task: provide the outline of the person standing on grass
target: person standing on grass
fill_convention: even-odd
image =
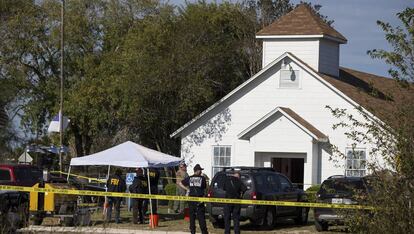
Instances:
[[[179,164],[179,169],[176,173],[176,186],[177,184],[176,195],[179,196],[185,196],[187,191],[178,185],[186,178],[190,176],[188,174],[187,171],[187,165],[183,162]],[[182,213],[184,210],[185,201],[180,201],[176,200],[175,202],[174,200],[174,212],[177,213]]]
[[[122,193],[126,191],[126,183],[124,179],[122,177],[122,172],[119,168],[115,171],[115,175],[109,177],[107,183],[107,191],[110,192],[118,192]],[[120,206],[122,199],[121,197],[108,197],[108,205],[109,205],[107,213],[107,217],[106,221],[110,222],[111,220],[113,206],[114,206],[115,212],[115,221],[116,223],[120,223]]]
[[[137,168],[135,177],[132,184],[130,185],[129,190],[132,193],[143,194],[147,194],[148,192],[148,185],[147,178],[145,178],[144,173],[142,168]],[[133,197],[132,202],[133,223],[136,224],[139,222],[140,224],[144,224],[144,218],[146,211],[146,207],[145,209],[144,203],[146,199],[138,198],[134,198]]]
[[[227,177],[223,189],[225,192],[225,198],[236,199],[241,199],[243,195],[247,188],[241,180],[241,176],[239,171],[235,171],[232,176]],[[234,232],[236,234],[240,234],[240,204],[226,204],[224,208],[225,233],[226,234],[230,234],[231,218],[233,218]]]
[[[195,197],[203,197],[205,194],[206,185],[206,181],[205,177],[201,175],[203,168],[197,163],[194,168],[194,175],[186,178],[180,182],[179,186],[187,191],[187,195]],[[202,234],[208,234],[208,232],[205,217],[205,204],[202,202],[193,202],[189,202],[190,224],[190,230],[192,234],[196,234],[195,220],[197,216],[199,223]]]
[[[156,168],[149,168],[149,177],[150,183],[149,187],[147,191],[150,191],[152,195],[154,195],[158,194],[158,186],[160,174],[158,169]],[[156,199],[152,199],[151,201],[152,205],[152,212],[153,214],[157,214],[157,201]],[[147,210],[148,209],[150,209],[149,205],[149,201],[147,198],[146,203]]]

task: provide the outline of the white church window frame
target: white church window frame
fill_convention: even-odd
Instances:
[[[286,89],[296,89],[300,88],[300,72],[301,71],[290,68],[280,69],[279,86],[279,88]]]
[[[222,170],[222,168],[231,166],[231,155],[232,149],[231,145],[215,145],[213,146],[212,155],[212,175],[214,178],[214,175],[218,172]]]
[[[362,177],[366,175],[366,169],[367,153],[365,148],[352,148],[350,147],[345,149],[345,176],[360,177]]]

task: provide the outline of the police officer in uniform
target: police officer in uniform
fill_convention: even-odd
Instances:
[[[151,194],[158,194],[158,185],[160,174],[157,168],[149,168],[149,172],[150,188]],[[152,200],[152,212],[153,214],[157,214],[157,200],[153,199]],[[148,206],[149,202],[149,200],[146,200],[146,206]]]
[[[186,190],[189,196],[199,197],[203,197],[205,193],[206,185],[206,180],[204,176],[202,176],[202,172],[203,168],[197,163],[194,168],[194,175],[193,175],[182,180],[179,186]],[[202,234],[207,234],[208,232],[206,224],[205,215],[205,204],[202,202],[189,202],[190,224],[190,230],[192,234],[196,234],[195,220],[197,216]]]
[[[243,194],[247,189],[247,188],[241,180],[239,171],[235,171],[232,176],[228,176],[224,184],[223,190],[225,190],[225,197],[232,199],[241,199]],[[231,217],[233,218],[234,230],[234,234],[240,234],[240,228],[239,226],[240,222],[240,208],[241,210],[240,204],[226,204],[224,208],[225,233],[226,234],[230,234]]]
[[[144,175],[143,169],[139,168],[137,168],[136,172],[136,176],[135,176],[132,184],[130,185],[129,190],[131,193],[146,194],[148,193],[148,184],[147,179]],[[146,212],[145,201],[147,199],[135,198],[132,201],[132,203],[133,223],[136,224],[139,222],[140,224],[144,224],[144,216]]]
[[[115,175],[109,177],[107,183],[107,191],[110,192],[125,192],[126,188],[126,183],[124,179],[122,177],[122,172],[119,168],[115,171]],[[118,197],[108,197],[108,205],[109,205],[107,213],[107,221],[111,221],[112,211],[113,206],[114,206],[115,212],[115,221],[116,223],[120,223],[120,206],[122,198]]]

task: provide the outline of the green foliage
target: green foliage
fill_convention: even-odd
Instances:
[[[167,184],[164,189],[167,196],[168,195],[176,195],[176,184],[174,183],[169,183],[171,184]]]
[[[174,183],[170,183],[166,185],[164,189],[167,196],[168,195],[176,195],[176,193],[177,185]],[[168,207],[171,209],[173,209],[174,203],[175,202],[171,200],[169,201],[168,202]]]
[[[317,184],[319,185],[313,185],[307,189],[306,189],[305,193],[306,192],[309,202],[316,202],[316,194],[319,190],[321,185]]]
[[[414,8],[406,8],[405,10],[397,14],[398,17],[401,22],[402,26],[394,27],[388,23],[381,21],[377,21],[377,23],[385,33],[385,38],[392,48],[392,51],[388,51],[380,49],[371,50],[367,52],[373,58],[384,60],[388,64],[392,66],[389,70],[390,75],[395,79],[399,81],[412,82],[414,81],[414,50],[413,46],[414,30]]]
[[[371,145],[369,155],[373,160],[369,160],[366,166],[372,173],[370,184],[371,192],[366,196],[360,197],[359,202],[376,208],[370,211],[357,210],[345,213],[350,231],[360,233],[408,233],[414,229],[414,212],[413,208],[414,196],[414,122],[412,118],[414,114],[413,86],[414,76],[414,8],[407,8],[397,15],[403,26],[393,28],[390,24],[378,21],[379,26],[384,30],[386,39],[392,47],[392,51],[378,50],[372,50],[368,52],[373,58],[383,59],[387,63],[391,65],[389,72],[394,80],[395,92],[391,95],[396,98],[386,99],[393,108],[393,112],[384,115],[381,122],[373,118],[361,109],[359,110],[362,117],[362,121],[344,110],[331,108],[332,114],[342,120],[333,128],[343,128],[346,132],[347,137],[354,143],[353,148],[357,145]],[[333,151],[338,155],[342,154],[337,147],[332,147]]]
[[[171,133],[253,75],[261,68],[261,43],[255,39],[255,34],[260,28],[288,12],[292,7],[288,0],[278,1],[247,1],[240,3],[208,3],[204,1],[189,3],[179,7],[156,0],[137,1],[133,0],[117,1],[94,0],[90,1],[66,1],[65,15],[64,102],[64,114],[71,119],[70,126],[63,137],[72,150],[74,157],[89,154],[127,140],[132,140],[167,153],[178,155],[179,149],[178,141],[168,137]],[[61,1],[53,0],[31,1],[7,1],[0,1],[2,25],[0,23],[0,84],[10,82],[10,94],[4,95],[0,92],[1,109],[6,104],[17,104],[23,125],[36,139],[49,138],[58,145],[56,134],[48,136],[45,131],[50,119],[59,111],[60,37],[60,13]]]

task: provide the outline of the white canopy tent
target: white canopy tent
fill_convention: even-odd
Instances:
[[[74,158],[71,159],[70,166],[82,166],[93,165],[114,166],[131,168],[146,167],[166,167],[175,166],[180,163],[181,159],[173,156],[156,151],[130,141],[128,141],[121,144],[100,152],[86,156]]]
[[[182,160],[182,159],[150,149],[130,141],[128,141],[121,144],[100,152],[86,156],[74,158],[71,159],[68,175],[69,179],[71,166],[87,166],[91,165],[98,166],[108,166],[108,178],[110,171],[110,167],[113,166],[131,168],[147,168],[148,182],[150,187],[149,172],[149,167],[153,168],[170,167],[178,165]],[[151,216],[152,214],[152,202],[150,198],[150,202]],[[151,190],[149,188],[149,194],[151,194]]]

